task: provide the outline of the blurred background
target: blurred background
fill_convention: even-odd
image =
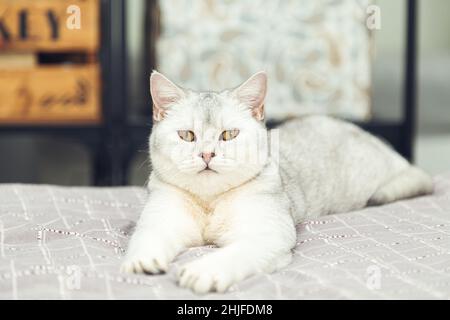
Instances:
[[[32,6],[30,1],[0,0],[0,183],[44,183],[65,185],[120,184],[144,185],[149,173],[145,141],[151,126],[151,101],[148,89],[148,78],[153,67],[164,73],[179,84],[198,89],[217,89],[238,84],[252,73],[263,69],[268,70],[271,82],[267,105],[269,119],[278,121],[288,117],[311,112],[330,113],[361,123],[376,123],[376,132],[388,136],[399,134],[398,140],[412,139],[414,162],[433,175],[450,170],[450,19],[450,0],[417,0],[417,89],[413,93],[417,98],[416,135],[404,136],[391,128],[390,124],[404,124],[405,49],[407,34],[408,0],[271,1],[270,7],[267,1],[169,0],[94,1],[36,0],[42,6]],[[368,7],[373,4],[379,8],[380,28],[371,30],[367,27]],[[106,176],[120,172],[125,178],[98,180],[96,170]],[[81,18],[80,30],[76,27],[77,7]],[[54,17],[48,15],[47,5],[54,13]],[[71,27],[64,23],[72,16]]]

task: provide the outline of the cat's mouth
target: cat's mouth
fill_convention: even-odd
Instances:
[[[213,169],[212,169],[208,166],[205,167],[205,168],[198,172],[199,174],[202,173],[219,173]]]

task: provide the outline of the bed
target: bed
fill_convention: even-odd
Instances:
[[[234,286],[225,294],[213,293],[199,296],[176,285],[175,272],[182,264],[217,249],[212,246],[193,248],[182,254],[173,262],[168,273],[163,275],[122,275],[118,270],[135,223],[147,196],[145,189],[136,187],[97,188],[10,184],[0,185],[0,299],[359,299],[450,299],[450,174],[435,176],[435,191],[433,195],[307,221],[297,226],[298,239],[292,264],[280,271],[269,275],[255,275]]]

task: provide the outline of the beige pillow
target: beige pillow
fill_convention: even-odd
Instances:
[[[266,104],[267,118],[280,119],[307,113],[327,113],[360,120],[368,119],[370,115],[370,36],[366,24],[366,10],[370,0],[245,0],[208,0],[159,0],[161,32],[156,44],[157,68],[180,85],[193,88],[218,90],[239,84],[256,71],[265,70],[269,73],[269,89]]]

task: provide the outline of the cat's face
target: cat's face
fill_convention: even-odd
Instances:
[[[160,179],[198,195],[212,195],[220,193],[242,184],[256,176],[267,162],[267,132],[263,123],[264,113],[264,99],[266,91],[266,74],[262,72],[256,74],[238,88],[219,92],[197,92],[180,88],[159,73],[154,72],[151,77],[151,91],[152,95],[154,124],[150,141],[150,151],[153,170]]]

